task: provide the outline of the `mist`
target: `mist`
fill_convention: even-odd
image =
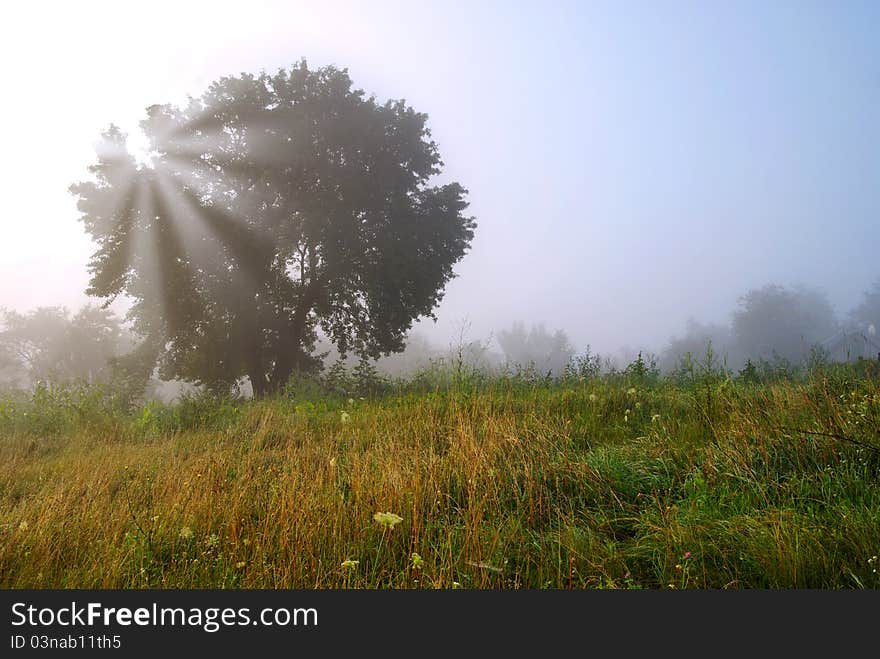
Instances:
[[[220,2],[211,12],[159,2],[153,15],[126,15],[101,4],[62,8],[48,25],[35,7],[15,7],[8,24],[20,27],[0,44],[10,80],[22,102],[3,106],[12,137],[2,166],[7,210],[0,250],[0,306],[20,320],[62,306],[68,323],[90,303],[88,261],[98,248],[85,231],[69,186],[87,178],[101,134],[111,123],[121,126],[137,159],[147,159],[148,145],[139,125],[154,104],[184,104],[222,76],[275,71],[305,58],[313,67],[332,65],[347,69],[356,87],[381,100],[405,98],[426,120],[445,165],[436,183],[459,182],[467,189],[469,215],[476,219],[474,238],[434,312],[436,320],[420,319],[408,335],[408,351],[379,360],[387,374],[411,373],[438,359],[453,360],[460,354],[488,369],[515,364],[558,375],[572,359],[588,350],[607,358],[607,367],[624,368],[641,353],[655,355],[662,370],[673,371],[684,353],[703,354],[709,344],[737,371],[750,360],[804,362],[816,346],[839,360],[876,356],[880,175],[880,52],[875,35],[880,9],[869,3],[774,5],[738,2],[729,6],[561,3],[546,7],[507,4],[418,6],[402,3],[256,3],[246,12]],[[9,362],[7,381],[22,384],[46,375]],[[123,333],[131,300],[121,296],[110,306]],[[125,354],[123,341],[101,344],[108,357]],[[337,356],[318,342],[326,366]]]
[[[424,638],[427,600],[440,590],[479,591],[541,591],[535,606],[457,608],[451,643],[478,636],[498,655],[499,641],[531,628],[544,649],[580,619],[651,622],[667,631],[684,620],[681,606],[653,606],[649,617],[571,606],[572,591],[813,590],[790,634],[766,615],[786,649],[816,611],[815,590],[880,590],[880,2],[519,1],[289,0],[124,3],[97,0],[84,3],[11,3],[4,11],[3,192],[0,281],[0,581],[18,618],[11,647],[122,648],[217,642],[224,651],[317,638],[318,608],[333,645],[343,624],[349,637],[407,651],[406,631]],[[85,635],[63,630],[68,588],[87,595]],[[126,604],[126,590],[162,592],[149,621]],[[362,606],[368,591],[393,589],[423,604]],[[740,622],[702,606],[713,623],[755,629],[752,608]],[[829,640],[852,639],[853,615],[837,634],[820,613]],[[338,590],[350,604],[314,600],[308,590]],[[92,607],[109,593],[118,602],[95,623]],[[558,614],[542,593],[567,592]]]

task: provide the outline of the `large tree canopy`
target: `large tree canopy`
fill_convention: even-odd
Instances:
[[[435,187],[428,183],[443,165],[426,124],[427,116],[398,101],[379,102],[353,87],[347,71],[329,67],[311,70],[302,62],[287,72],[222,78],[185,107],[154,105],[141,125],[150,142],[150,161],[140,164],[128,150],[125,135],[113,126],[105,133],[96,164],[89,168],[95,180],[72,185],[85,227],[100,246],[92,258],[90,294],[110,299],[125,293],[135,300],[130,314],[138,332],[154,350],[163,375],[211,385],[229,384],[247,375],[257,395],[280,388],[293,372],[317,367],[314,346],[319,327],[340,350],[375,357],[402,349],[405,336],[416,317],[431,316],[474,234],[474,219],[464,216],[466,191],[457,182]]]

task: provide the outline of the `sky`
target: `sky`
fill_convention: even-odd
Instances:
[[[86,177],[100,130],[115,122],[138,144],[137,126],[152,103],[183,103],[221,76],[288,68],[303,57],[313,67],[331,64],[348,69],[355,85],[382,100],[398,97],[425,114],[445,165],[442,180],[463,183],[478,227],[471,250],[460,264],[432,323],[418,325],[431,340],[445,342],[462,333],[478,339],[520,320],[565,330],[577,348],[611,352],[644,347],[657,350],[690,319],[724,323],[744,292],[767,283],[810,285],[826,292],[839,314],[849,311],[880,273],[880,3],[874,2],[358,2],[83,2],[6,4],[0,35],[4,90],[0,111],[4,130],[0,175],[4,201],[0,249],[0,306],[25,310],[58,303],[74,309],[86,302],[87,262],[94,249],[80,223],[69,185]]]

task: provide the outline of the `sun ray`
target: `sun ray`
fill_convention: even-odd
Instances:
[[[218,250],[224,250],[237,267],[233,270],[225,269],[231,279],[230,283],[242,286],[253,294],[258,290],[261,272],[259,253],[266,250],[256,230],[247,223],[244,218],[238,217],[218,204],[206,203],[203,194],[181,180],[188,177],[184,171],[171,176],[164,168],[158,171],[160,184],[168,198],[172,198],[181,218],[186,218],[187,245],[203,244],[206,248],[198,253],[199,267],[210,267],[212,263],[220,263],[224,260],[216,258]]]
[[[271,248],[270,235],[280,228],[289,233],[292,245],[304,245],[305,213],[281,204],[282,194],[273,188],[273,176],[282,166],[289,178],[308,169],[302,166],[313,150],[308,126],[303,122],[292,139],[289,122],[280,121],[283,111],[243,119],[231,128],[227,118],[198,112],[191,119],[164,106],[154,106],[141,126],[150,138],[150,167],[133,161],[140,181],[137,218],[129,244],[135,264],[132,289],[138,292],[140,308],[175,325],[175,303],[179,296],[199,296],[204,300],[213,300],[215,317],[227,326],[224,352],[245,347],[236,345],[259,324],[262,306],[273,319],[263,330],[266,337],[275,334],[278,339],[285,332],[286,324],[277,322],[277,313],[294,313],[303,285],[290,271],[297,258],[305,265],[304,252],[292,248],[289,254],[276,254]],[[255,297],[264,299],[252,313],[242,313],[253,305]],[[173,289],[192,283],[192,292]]]
[[[139,316],[146,319],[145,326],[141,328],[145,333],[165,335],[165,328],[160,325],[160,319],[167,318],[168,310],[166,304],[165,281],[160,258],[161,240],[157,226],[158,219],[156,201],[145,171],[141,170],[137,187],[138,193],[135,215],[136,219],[131,231],[130,248],[132,271],[131,291],[136,300],[135,305],[139,310]]]
[[[90,216],[93,225],[99,222],[107,226],[100,233],[104,238],[100,240],[97,251],[92,255],[89,264],[89,270],[94,279],[89,289],[90,293],[100,297],[108,298],[108,304],[124,290],[126,280],[130,273],[132,256],[131,237],[137,211],[139,190],[136,177],[132,177],[127,182],[122,193],[113,193],[111,188],[106,190],[102,200],[109,210],[101,212],[92,212]]]
[[[189,206],[177,179],[172,177],[163,167],[157,167],[156,172],[156,186],[158,192],[174,212],[170,217],[180,234],[184,250],[192,268],[207,271],[218,268],[221,262],[217,257],[218,236],[211,226],[200,213],[194,212]]]

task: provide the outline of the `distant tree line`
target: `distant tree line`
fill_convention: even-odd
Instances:
[[[686,355],[701,356],[710,348],[730,369],[737,370],[758,362],[799,365],[816,358],[831,361],[845,361],[875,357],[880,353],[880,337],[876,336],[880,322],[880,278],[870,289],[864,293],[861,303],[842,318],[838,318],[826,296],[819,291],[802,286],[789,288],[777,285],[769,285],[751,290],[741,297],[737,309],[733,311],[729,324],[703,324],[690,319],[683,335],[672,339],[662,354],[661,367],[665,370],[673,370]]]
[[[589,346],[579,352],[562,329],[548,330],[545,325],[516,322],[485,340],[469,339],[464,331],[445,347],[433,344],[420,333],[410,333],[404,350],[375,360],[339,353],[332,341],[319,336],[313,355],[328,381],[367,380],[374,378],[406,378],[435,365],[496,373],[529,373],[536,377],[589,376],[612,370],[641,376],[673,372],[689,359],[700,361],[710,352],[717,365],[735,373],[761,368],[795,368],[817,358],[832,361],[850,361],[860,358],[876,359],[880,350],[880,278],[863,295],[860,303],[840,320],[825,296],[806,287],[763,286],[743,294],[728,324],[704,324],[690,319],[682,336],[673,337],[658,356],[644,349],[621,364],[591,352]],[[131,389],[134,396],[169,398],[180,391],[184,383],[160,381],[151,353],[144,354],[143,339],[107,309],[89,305],[74,313],[62,307],[44,307],[25,313],[0,309],[0,386],[25,389],[42,384],[104,384]],[[252,392],[245,379],[239,385],[246,395]]]
[[[125,394],[132,402],[146,398],[172,398],[183,390],[193,389],[184,383],[160,381],[150,354],[144,354],[142,338],[110,310],[88,304],[74,313],[62,306],[41,307],[25,313],[0,308],[0,388],[23,389],[58,386],[106,386]]]
[[[690,319],[683,335],[672,337],[658,355],[648,350],[632,351],[623,361],[597,355],[588,346],[579,353],[563,329],[548,331],[543,324],[526,325],[521,321],[494,333],[494,341],[460,341],[445,348],[434,346],[420,334],[412,335],[405,351],[378,361],[379,371],[399,375],[411,374],[433,362],[453,363],[461,359],[473,367],[494,371],[528,369],[541,376],[559,377],[569,372],[592,374],[633,369],[644,372],[672,373],[688,359],[702,360],[709,352],[720,368],[736,372],[748,366],[771,368],[796,368],[814,359],[838,362],[877,357],[880,352],[880,282],[879,278],[863,295],[859,304],[841,319],[837,317],[827,297],[819,291],[803,286],[788,287],[772,284],[750,290],[741,297],[727,324],[706,324]]]

